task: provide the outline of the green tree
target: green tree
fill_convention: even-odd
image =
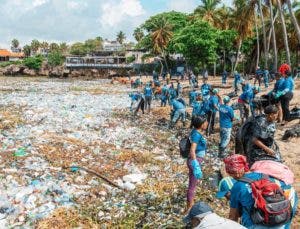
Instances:
[[[50,52],[56,51],[60,49],[60,47],[56,42],[55,44],[54,42],[49,45]]]
[[[18,48],[19,46],[19,41],[17,39],[13,39],[11,43],[11,46],[14,48]]]
[[[51,52],[50,52],[48,56],[48,62],[51,67],[53,67],[61,65],[64,61],[63,55],[62,55],[61,51],[55,50]]]
[[[117,35],[117,41],[121,44],[123,44],[126,38],[125,33],[122,31],[120,31]]]
[[[68,50],[68,45],[64,42],[59,44],[59,49],[62,54],[66,54]]]
[[[35,55],[37,56],[25,58],[24,62],[23,62],[25,66],[31,69],[38,70],[40,69],[43,61],[43,57],[39,55]]]
[[[201,5],[196,8],[194,12],[194,14],[199,16],[204,20],[215,26],[217,25],[219,21],[220,21],[218,17],[217,8],[221,1],[222,0],[200,0],[201,4]]]
[[[29,45],[25,45],[23,48],[23,52],[25,56],[25,57],[29,57],[31,54],[31,46]]]
[[[77,42],[78,43],[74,43],[72,46],[71,44],[70,53],[73,55],[85,56],[88,52],[88,50],[87,50],[85,45],[83,43],[79,42]]]
[[[40,42],[39,41],[35,39],[36,40],[32,40],[31,45],[31,49],[35,54],[37,52],[40,47]]]
[[[48,42],[44,41],[40,44],[40,46],[43,50],[44,53],[47,53],[49,48],[49,46]]]
[[[166,49],[168,46],[170,41],[171,41],[173,34],[172,30],[172,26],[165,18],[161,18],[163,19],[158,21],[153,22],[154,24],[153,30],[151,34],[152,41],[153,45],[153,50],[155,54],[162,55],[163,58],[166,64],[167,69],[168,71],[168,66],[166,58]]]
[[[181,53],[186,59],[191,66],[199,66],[199,64],[204,65],[213,63],[217,60],[217,55],[216,51],[218,46],[217,40],[218,34],[218,30],[210,25],[208,22],[203,21],[198,19],[192,21],[177,34],[175,34],[171,42],[173,46],[177,53]]]
[[[144,33],[142,28],[140,27],[139,27],[135,29],[133,35],[138,43],[139,42],[140,42],[144,36]]]

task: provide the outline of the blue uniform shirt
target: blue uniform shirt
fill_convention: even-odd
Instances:
[[[286,92],[293,92],[294,88],[294,81],[292,77],[291,76],[289,77],[284,80],[283,87]]]
[[[185,105],[177,100],[175,99],[176,100],[172,100],[172,102],[171,102],[174,109],[174,110],[185,109]]]
[[[234,208],[239,210],[241,214],[241,224],[247,228],[249,228],[254,225],[251,219],[250,214],[254,204],[254,200],[252,196],[252,189],[250,185],[248,183],[239,181],[237,179],[237,181],[234,185],[231,191],[230,204],[230,208]],[[262,178],[262,174],[253,172],[252,173],[248,173],[243,176],[254,180],[258,180]],[[291,185],[286,185],[285,183],[280,181],[280,185],[283,190],[286,190],[291,189]],[[296,193],[294,198],[295,198],[297,203],[297,197]],[[274,178],[270,178],[270,180],[274,182]],[[294,213],[294,206],[292,206],[293,208],[293,215]]]
[[[201,87],[201,91],[203,96],[205,96],[209,95],[209,91],[211,90],[211,86],[210,85],[206,83],[207,84],[203,84]]]
[[[196,149],[196,153],[197,157],[203,157],[205,156],[206,146],[206,139],[201,135],[203,134],[199,133],[196,129],[193,129],[190,135],[190,139],[191,143],[196,143],[197,145]]]
[[[153,93],[151,87],[145,87],[144,90],[144,95],[147,96],[152,96]]]
[[[284,90],[284,83],[285,79],[283,78],[279,78],[281,79],[277,80],[274,86],[274,92],[276,92]]]
[[[254,98],[254,95],[253,90],[248,90],[244,92],[240,95],[240,96],[239,98],[245,102],[250,103],[251,103]]]
[[[241,77],[240,74],[234,74],[234,83],[236,84],[240,82],[241,81]]]
[[[169,90],[167,86],[164,86],[162,89],[162,95],[163,95],[167,96],[169,92]]]
[[[209,101],[210,111],[215,112],[217,112],[217,108],[216,110],[215,106],[219,107],[219,98],[215,95],[214,95],[210,97]]]
[[[219,109],[220,121],[220,127],[223,128],[232,128],[232,122],[234,117],[234,113],[233,108],[227,105],[220,105]]]

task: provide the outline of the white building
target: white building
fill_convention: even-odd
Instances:
[[[116,41],[111,41],[105,40],[103,43],[103,50],[106,51],[122,51],[123,49],[123,45]]]

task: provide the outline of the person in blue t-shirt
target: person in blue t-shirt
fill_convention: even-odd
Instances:
[[[229,106],[230,98],[227,96],[226,95],[223,99],[223,104],[219,106],[219,110],[220,128],[220,137],[219,152],[219,156],[220,158],[224,158],[225,155],[224,155],[226,148],[230,141],[232,128],[232,123],[234,119],[234,112],[231,106]]]
[[[178,81],[177,82],[177,96],[180,97],[182,96],[183,88],[182,84]]]
[[[222,75],[222,85],[226,85],[227,81],[227,78],[228,74],[226,70],[225,69]]]
[[[167,103],[169,95],[169,90],[166,84],[165,84],[162,89],[161,94],[161,106],[164,106],[165,107]]]
[[[231,156],[224,159],[226,172],[236,180],[236,182],[233,186],[231,190],[230,205],[230,209],[229,218],[237,222],[241,217],[241,224],[247,228],[252,229],[264,229],[271,228],[266,226],[255,224],[253,222],[250,213],[252,212],[254,205],[254,199],[252,195],[252,190],[251,186],[246,182],[238,180],[242,178],[247,178],[255,181],[263,179],[263,174],[255,172],[249,172],[248,164],[245,156],[237,154]],[[298,201],[297,193],[294,190],[290,185],[286,185],[283,181],[276,180],[275,178],[269,177],[268,179],[272,182],[277,183],[288,197],[291,203],[292,209],[292,217],[294,217],[296,212]],[[275,229],[282,229],[289,228],[291,222],[289,222],[284,225],[271,227]]]
[[[171,85],[169,89],[169,103],[171,106],[171,100],[177,98],[177,92],[175,88],[173,83],[171,83]]]
[[[269,86],[269,72],[266,68],[264,71],[263,69],[263,77],[265,88],[268,88]]]
[[[190,106],[196,101],[197,93],[195,89],[193,89],[193,90],[189,92],[189,104]]]
[[[209,108],[209,102],[208,100],[200,101],[202,100],[201,95],[197,95],[196,101],[192,104],[193,107],[192,116],[206,116],[208,114]]]
[[[290,71],[287,71],[284,76],[284,81],[282,85],[278,90],[278,91],[275,96],[276,100],[277,98],[280,100],[283,113],[283,121],[282,125],[288,124],[287,123],[289,120],[290,122],[290,115],[289,104],[293,97],[294,85],[294,81],[292,75]]]
[[[131,93],[130,92],[129,96],[131,99],[130,111],[133,111],[133,108],[135,104],[139,101],[142,95],[138,92],[133,93],[135,92]]]
[[[184,126],[185,126],[186,118],[186,107],[185,103],[183,99],[173,99],[171,100],[171,104],[173,108],[173,109],[171,113],[171,120],[170,127],[174,127],[179,118],[181,117],[181,120]]]
[[[148,107],[148,111],[149,113],[151,108],[151,104],[153,93],[153,91],[150,84],[149,83],[145,86],[144,90],[145,104],[145,108],[146,110]]]
[[[201,163],[204,159],[205,154],[207,146],[207,142],[201,132],[207,129],[208,124],[205,116],[196,116],[192,118],[191,125],[192,130],[190,134],[190,138],[191,146],[190,153],[187,161],[187,165],[189,170],[189,183],[187,193],[187,203],[186,212],[187,214],[194,204],[195,193],[197,185],[202,177]]]
[[[275,98],[277,92],[283,90],[283,86],[285,79],[281,76],[282,75],[278,72],[275,73],[275,78],[276,82],[275,82],[273,90],[268,93],[268,96]],[[278,123],[281,123],[282,121],[282,109],[279,98],[278,98],[276,99],[275,100],[275,104],[278,109],[278,120],[277,118]]]
[[[238,100],[238,105],[240,113],[240,116],[243,122],[249,118],[249,111],[251,111],[252,116],[255,116],[255,113],[253,105],[253,101],[255,97],[255,96],[258,92],[259,94],[260,88],[256,86],[254,87],[250,86],[249,88],[250,88],[249,90],[245,90],[240,96]]]
[[[215,122],[216,114],[219,109],[219,106],[221,98],[220,97],[218,93],[219,93],[219,90],[217,89],[213,89],[212,94],[212,95],[209,100],[209,107],[210,109],[208,113],[208,123],[209,123],[207,131],[207,136],[214,133],[214,126]]]
[[[207,78],[203,78],[203,83],[201,87],[201,93],[204,100],[206,100],[204,99],[208,100],[210,96],[211,86],[211,85],[207,83]]]
[[[239,85],[241,82],[241,78],[240,74],[236,71],[234,73],[234,88],[236,95],[239,90]]]

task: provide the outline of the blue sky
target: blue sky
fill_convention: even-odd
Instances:
[[[56,42],[63,42],[72,43],[76,41],[82,41],[99,36],[110,39],[115,39],[116,35],[120,30],[124,31],[127,36],[128,40],[132,40],[132,34],[134,29],[142,23],[150,16],[160,12],[174,10],[184,12],[191,12],[201,2],[197,0],[0,0],[0,48],[9,48],[12,39],[16,38],[21,42],[21,46],[28,43],[33,39],[37,39],[41,41]],[[233,0],[222,0],[226,5]]]

